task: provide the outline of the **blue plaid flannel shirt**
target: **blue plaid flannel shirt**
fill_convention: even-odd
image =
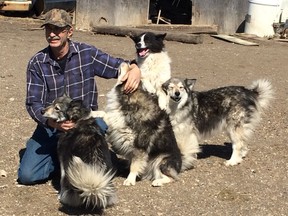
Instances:
[[[118,77],[118,69],[120,65],[124,60],[120,58],[114,58],[93,46],[82,43],[70,41],[70,46],[65,69],[63,73],[58,63],[49,57],[49,48],[47,47],[32,57],[28,64],[27,71],[27,84],[26,107],[29,114],[36,122],[46,126],[47,119],[42,116],[41,111],[47,106],[53,102],[53,100],[62,95],[66,92],[72,99],[79,99],[83,101],[85,105],[93,110],[98,110],[98,105],[97,101],[98,95],[95,76],[97,76],[108,79]]]

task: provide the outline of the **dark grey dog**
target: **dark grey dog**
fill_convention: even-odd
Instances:
[[[120,82],[122,78],[128,70],[128,65],[122,64],[121,73],[117,83],[107,95],[107,101],[106,114],[104,119],[107,123],[109,127],[107,134],[107,139],[116,153],[126,158],[130,163],[130,172],[123,184],[128,186],[135,185],[137,177],[153,180],[152,186],[161,186],[165,183],[169,183],[173,179],[177,179],[181,168],[181,154],[176,142],[175,136],[167,113],[158,106],[158,99],[156,95],[151,94],[144,90],[141,84],[135,92],[126,95],[123,90],[124,83]]]
[[[169,113],[178,145],[189,149],[189,145],[196,149],[198,145],[198,139],[211,135],[215,132],[225,131],[229,136],[233,145],[233,152],[231,158],[226,163],[226,165],[235,165],[241,163],[242,159],[246,156],[248,149],[245,143],[253,131],[255,125],[259,122],[262,111],[266,108],[273,97],[273,93],[271,83],[266,80],[260,80],[256,81],[248,88],[241,86],[232,86],[219,88],[201,92],[192,91],[195,83],[196,79],[186,79],[172,78],[163,84],[163,89],[169,99],[167,112]],[[189,168],[191,158],[188,157],[186,163]]]
[[[59,121],[70,120],[75,122],[75,127],[61,134],[58,143],[58,155],[60,163],[61,173],[61,190],[59,196],[61,203],[71,206],[76,207],[83,205],[90,208],[97,208],[101,209],[114,204],[117,202],[116,191],[112,182],[114,175],[110,153],[105,138],[96,122],[95,118],[91,117],[91,112],[83,105],[82,101],[74,101],[66,95],[58,98],[49,106],[43,111],[43,116]]]

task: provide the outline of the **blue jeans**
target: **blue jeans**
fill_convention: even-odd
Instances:
[[[45,127],[38,125],[34,132],[31,138],[27,141],[26,145],[26,149],[20,161],[18,172],[18,182],[25,185],[30,185],[38,183],[46,180],[55,172],[59,171],[59,163],[57,153],[58,131],[52,128]],[[108,127],[102,118],[96,118],[96,121],[99,126],[102,133],[105,134]]]

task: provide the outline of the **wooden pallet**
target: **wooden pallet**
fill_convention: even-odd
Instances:
[[[227,35],[210,35],[216,38],[218,38],[232,43],[248,46],[259,46],[259,44],[252,42],[251,42],[241,39],[231,36]]]

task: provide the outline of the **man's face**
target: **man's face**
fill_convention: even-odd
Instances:
[[[73,32],[73,28],[68,26],[64,27],[59,27],[54,25],[48,24],[46,25],[45,26],[45,31],[46,39],[49,44],[51,48],[59,48],[65,45],[69,38],[72,36]]]

